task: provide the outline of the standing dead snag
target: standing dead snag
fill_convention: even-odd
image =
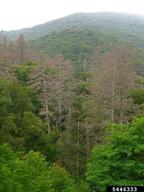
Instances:
[[[110,51],[105,54],[104,55],[102,59],[101,65],[98,69],[96,73],[96,90],[98,99],[99,101],[100,99],[103,104],[103,110],[107,115],[107,119],[111,119],[112,122],[122,122],[127,121],[127,116],[126,118],[127,111],[129,107],[130,97],[129,98],[130,90],[134,87],[133,66],[132,54],[130,54],[129,48],[123,45],[117,45],[113,47],[112,47]]]
[[[46,119],[47,127],[48,130],[46,131],[50,132],[51,130],[49,116],[48,102],[47,96],[48,98],[47,94],[46,85],[45,72],[43,68],[43,87],[44,95],[45,109],[45,115]]]
[[[25,62],[27,60],[27,56],[26,49],[27,51],[26,47],[27,49],[27,43],[22,33],[21,36],[20,34],[16,41],[16,47],[18,58],[18,63],[22,63],[21,64]]]

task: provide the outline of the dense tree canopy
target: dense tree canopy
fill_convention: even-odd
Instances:
[[[0,191],[11,192],[49,192],[55,192],[53,191],[62,192],[76,192],[77,188],[73,181],[65,170],[64,168],[61,168],[55,165],[52,166],[47,163],[44,158],[40,153],[32,152],[32,151],[25,155],[21,155],[20,157],[12,151],[12,150],[9,146],[5,144],[0,146],[0,170],[1,168],[0,181],[1,185],[0,186]]]
[[[132,124],[128,125],[118,124],[120,125],[109,125],[109,132],[106,143],[102,145],[96,147],[92,150],[92,154],[87,166],[87,172],[86,174],[87,180],[90,184],[91,188],[95,191],[105,191],[107,186],[112,185],[123,185],[123,186],[127,185],[131,186],[132,185],[144,185],[144,128],[143,130],[144,124],[144,117],[138,118],[133,121]]]
[[[144,177],[144,117],[144,51],[143,20],[134,17],[130,18],[125,15],[117,15],[116,19],[113,14],[106,13],[104,15],[100,13],[96,14],[77,14],[52,23],[38,26],[34,28],[21,30],[28,36],[41,38],[32,41],[26,40],[23,33],[15,40],[8,40],[9,33],[0,32],[0,144],[0,166],[1,171],[0,178],[0,192],[7,192],[104,192],[107,185],[144,185],[143,181]],[[40,36],[41,33],[46,36]],[[45,31],[38,31],[42,29]]]

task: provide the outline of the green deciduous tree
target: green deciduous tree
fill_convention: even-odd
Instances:
[[[49,165],[41,154],[37,152],[32,152],[32,151],[25,155],[18,157],[12,150],[9,146],[5,144],[0,146],[0,169],[1,167],[0,181],[1,185],[0,186],[0,191],[3,192],[57,192],[76,192],[77,188],[74,182],[70,177],[68,173],[66,172],[64,168],[61,168],[55,165]]]
[[[90,184],[92,189],[95,191],[106,191],[106,186],[111,185],[144,185],[144,128],[143,130],[144,124],[144,117],[135,119],[131,125],[125,125],[121,124],[117,125],[109,125],[109,133],[106,144],[101,145],[93,149],[91,157],[87,165],[87,172],[86,174],[87,180]]]

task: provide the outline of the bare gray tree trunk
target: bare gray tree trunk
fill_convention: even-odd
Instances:
[[[112,110],[111,117],[111,121],[114,122],[115,110],[115,88],[116,74],[116,65],[114,62],[113,69],[113,78],[112,91]]]
[[[89,133],[89,129],[87,119],[85,122],[86,136],[86,150],[87,158],[89,156],[90,148],[90,142]]]
[[[80,164],[80,123],[78,119],[77,126],[77,154],[76,167],[77,176],[79,176]]]
[[[51,130],[49,116],[48,102],[47,96],[46,83],[45,76],[45,72],[43,69],[43,86],[44,96],[45,108],[45,112],[46,116],[44,117],[46,117],[47,127],[47,131],[50,132]]]

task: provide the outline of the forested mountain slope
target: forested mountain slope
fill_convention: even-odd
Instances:
[[[35,39],[46,35],[54,32],[58,32],[62,30],[71,28],[75,27],[80,28],[94,28],[106,31],[113,33],[114,32],[120,33],[122,32],[124,36],[130,39],[134,40],[134,38],[138,38],[140,42],[143,38],[144,30],[144,18],[139,16],[135,15],[120,13],[78,13],[66,17],[49,22],[30,28],[28,28],[20,30],[7,32],[7,35],[12,38],[16,38],[19,34],[23,33],[26,38],[31,39]],[[143,47],[143,42],[142,45]]]
[[[144,19],[135,15],[106,13],[93,13],[89,14],[79,13],[67,17],[28,29],[0,34],[0,127],[1,145],[0,149],[3,175],[2,180],[2,191],[11,191],[11,185],[15,191],[35,191],[82,192],[97,191],[104,192],[109,183],[127,185],[125,184],[143,185],[143,160],[144,90]],[[78,184],[71,179],[67,171],[74,177]],[[16,38],[13,42],[8,36]],[[19,172],[21,173],[23,179],[19,179]],[[5,180],[10,181],[10,185],[6,184]],[[20,34],[17,39],[14,33]],[[15,169],[10,168],[13,162]],[[6,145],[4,143],[10,144],[12,149]],[[88,182],[83,184],[82,179]],[[30,166],[32,173],[28,171]],[[27,181],[27,175],[31,178]],[[44,155],[44,159],[40,154]],[[22,180],[26,181],[26,185]],[[55,174],[57,177],[55,181]]]

